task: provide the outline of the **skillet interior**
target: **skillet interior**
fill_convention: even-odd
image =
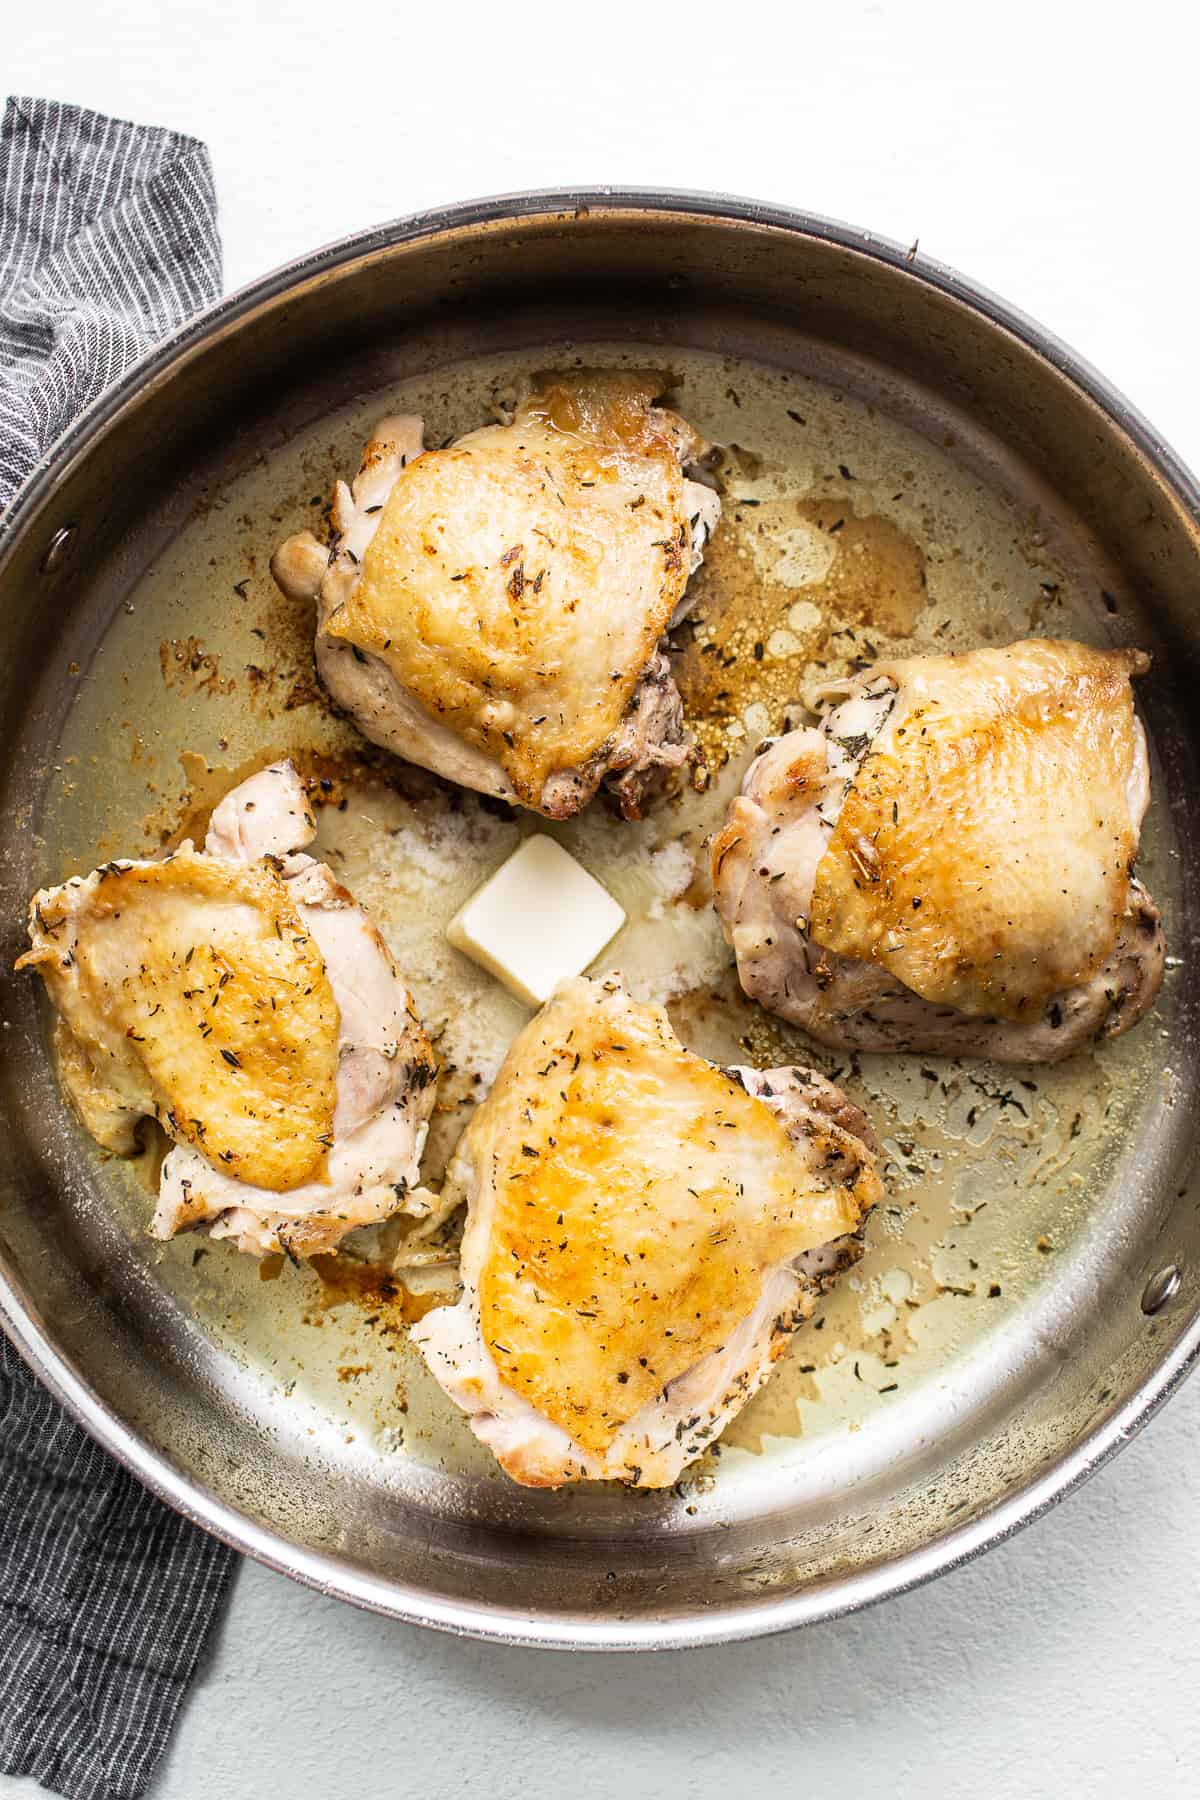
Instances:
[[[50,1369],[99,1431],[176,1499],[291,1572],[404,1615],[527,1640],[620,1645],[738,1635],[838,1609],[927,1574],[1008,1527],[1090,1467],[1192,1351],[1194,1001],[1178,968],[1152,1020],[1128,1039],[1052,1078],[1018,1109],[993,1099],[932,1120],[912,1071],[865,1070],[887,1115],[907,1219],[878,1231],[861,1289],[825,1322],[847,1353],[810,1338],[728,1454],[675,1495],[525,1494],[497,1478],[428,1407],[405,1368],[407,1443],[393,1430],[398,1338],[359,1376],[362,1308],[338,1307],[305,1326],[316,1289],[291,1271],[271,1286],[225,1251],[192,1265],[193,1244],[151,1249],[137,1234],[137,1184],[92,1154],[57,1097],[33,982],[4,978],[3,1305],[28,1349],[66,1359]],[[675,369],[702,425],[800,471],[824,420],[828,442],[920,463],[918,489],[936,525],[938,470],[947,519],[975,486],[989,524],[971,559],[963,528],[942,522],[941,593],[955,593],[955,630],[1016,636],[1031,624],[1152,649],[1155,671],[1138,693],[1156,751],[1157,805],[1147,871],[1179,957],[1189,957],[1193,880],[1196,523],[1141,441],[1018,337],[889,252],[767,222],[599,204],[512,220],[459,214],[438,236],[397,234],[326,259],[236,305],[92,421],[29,494],[3,546],[0,674],[5,742],[0,884],[9,966],[28,894],[37,883],[143,842],[148,782],[170,803],[181,748],[230,764],[289,746],[304,729],[279,680],[251,706],[244,679],[222,694],[223,666],[244,669],[248,623],[232,581],[258,582],[268,549],[304,507],[380,404],[411,397],[454,430],[469,427],[509,366],[544,366],[572,353],[653,360]],[[928,1287],[886,1400],[879,1335],[854,1338],[872,1304],[906,1316],[918,1256]],[[1140,1303],[1149,1276],[1177,1261],[1186,1277],[1169,1310],[1148,1318]],[[76,525],[68,555],[47,573],[39,566],[55,530]],[[807,423],[790,453],[775,429],[790,405]],[[215,672],[186,643],[192,635],[218,654]],[[998,598],[976,591],[989,573],[1002,580]],[[783,1398],[804,1431],[781,1427]]]

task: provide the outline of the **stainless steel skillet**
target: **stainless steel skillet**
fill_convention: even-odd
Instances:
[[[1056,1138],[1042,1190],[1006,1184],[1007,1136],[956,1156],[956,1185],[929,1188],[921,1223],[934,1236],[970,1219],[992,1281],[942,1282],[920,1324],[910,1385],[850,1417],[846,1358],[798,1443],[769,1430],[686,1495],[525,1494],[441,1453],[399,1454],[382,1435],[343,1429],[312,1338],[291,1391],[272,1368],[269,1338],[296,1299],[229,1271],[219,1317],[178,1256],[157,1261],[138,1237],[114,1172],[85,1145],[57,1096],[33,984],[0,977],[5,1056],[0,1071],[0,1318],[23,1354],[95,1436],[165,1498],[244,1550],[320,1588],[414,1621],[514,1642],[596,1648],[679,1646],[744,1637],[847,1611],[956,1566],[1066,1494],[1142,1423],[1188,1370],[1200,1342],[1195,1137],[1196,999],[1189,968],[1196,910],[1200,505],[1192,478],[1118,394],[1034,325],[929,260],[828,221],[721,198],[598,191],[487,201],[387,226],[292,265],[208,312],[103,397],[40,467],[0,531],[0,916],[10,968],[29,891],[137,819],[139,741],[186,744],[201,712],[195,685],[165,680],[156,699],[136,674],[147,644],[188,644],[187,608],[161,578],[181,542],[205,547],[222,579],[241,494],[270,490],[270,459],[356,396],[364,409],[405,382],[438,397],[508,358],[543,367],[548,346],[627,346],[711,375],[714,408],[778,375],[855,412],[854,432],[933,446],[964,492],[1012,521],[1012,551],[1039,606],[1057,604],[1060,585],[1095,636],[1145,643],[1156,664],[1140,698],[1157,756],[1155,878],[1179,959],[1154,1020],[1078,1078],[1080,1132]],[[242,707],[239,689],[220,717],[243,711],[238,753],[276,746],[287,720]],[[290,490],[244,528],[237,554],[264,559]],[[1063,1085],[1047,1105],[1060,1123],[1074,1102]],[[220,606],[209,596],[209,644],[220,648]]]

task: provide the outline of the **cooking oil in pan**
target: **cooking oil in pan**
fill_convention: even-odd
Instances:
[[[226,787],[265,761],[291,753],[318,782],[320,853],[379,923],[408,979],[445,1067],[426,1173],[435,1183],[450,1147],[528,1014],[505,990],[446,944],[444,924],[529,830],[550,831],[619,899],[629,918],[595,971],[620,970],[633,994],[665,1003],[685,1044],[718,1061],[809,1062],[832,1074],[868,1110],[884,1148],[889,1194],[868,1223],[865,1255],[800,1330],[770,1383],[680,1486],[683,1517],[731,1511],[769,1475],[793,1493],[826,1465],[870,1471],[929,1430],[948,1389],[979,1381],[1102,1217],[1121,1144],[1171,1095],[1159,1012],[1128,1037],[1052,1069],[1016,1069],[922,1057],[840,1056],[813,1045],[742,998],[712,905],[705,849],[762,738],[801,720],[815,684],[876,655],[950,651],[1042,632],[1104,642],[1117,581],[1017,471],[948,430],[931,439],[855,395],[810,378],[688,351],[668,358],[675,403],[715,444],[724,508],[677,645],[676,671],[708,776],[685,775],[641,823],[617,822],[599,804],[562,825],[515,813],[367,752],[351,727],[328,709],[312,669],[312,612],[277,593],[267,567],[274,544],[306,523],[320,528],[334,477],[351,473],[374,421],[386,411],[420,411],[435,443],[487,421],[524,370],[587,361],[663,366],[662,350],[555,347],[442,372],[360,400],[267,454],[203,506],[137,586],[79,688],[45,829],[54,878],[194,832]],[[109,1160],[98,1165],[103,1193],[157,1280],[270,1404],[276,1429],[387,1482],[401,1466],[443,1472],[479,1509],[503,1481],[406,1344],[406,1324],[449,1291],[447,1270],[395,1279],[372,1263],[397,1235],[386,1230],[313,1269],[253,1261],[196,1237],[158,1247],[142,1235],[149,1208],[144,1171]],[[1170,925],[1174,864],[1153,811],[1140,866]]]

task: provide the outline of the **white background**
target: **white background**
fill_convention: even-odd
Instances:
[[[230,286],[332,237],[429,205],[537,185],[603,183],[714,188],[797,205],[872,228],[956,265],[1048,324],[1124,389],[1192,465],[1200,464],[1200,382],[1192,349],[1197,293],[1195,4],[938,0],[759,4],[468,5],[299,0],[45,0],[11,10],[0,68],[7,91],[58,97],[203,136],[215,156]],[[839,1800],[891,1797],[1192,1796],[1200,1789],[1200,1470],[1195,1446],[1200,1387],[1193,1383],[1127,1452],[1062,1509],[970,1570],[865,1616],[739,1649],[624,1661],[512,1652],[436,1637],[364,1616],[248,1566],[155,1792],[160,1800],[492,1795],[537,1800],[738,1795],[782,1779],[785,1793]],[[0,1800],[31,1788],[0,1777]]]

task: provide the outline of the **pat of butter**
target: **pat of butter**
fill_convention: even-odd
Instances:
[[[450,943],[497,977],[509,990],[531,1007],[541,1007],[562,980],[579,975],[591,964],[625,922],[625,913],[608,892],[555,840],[541,833],[527,837],[493,876],[463,906],[445,930]]]

